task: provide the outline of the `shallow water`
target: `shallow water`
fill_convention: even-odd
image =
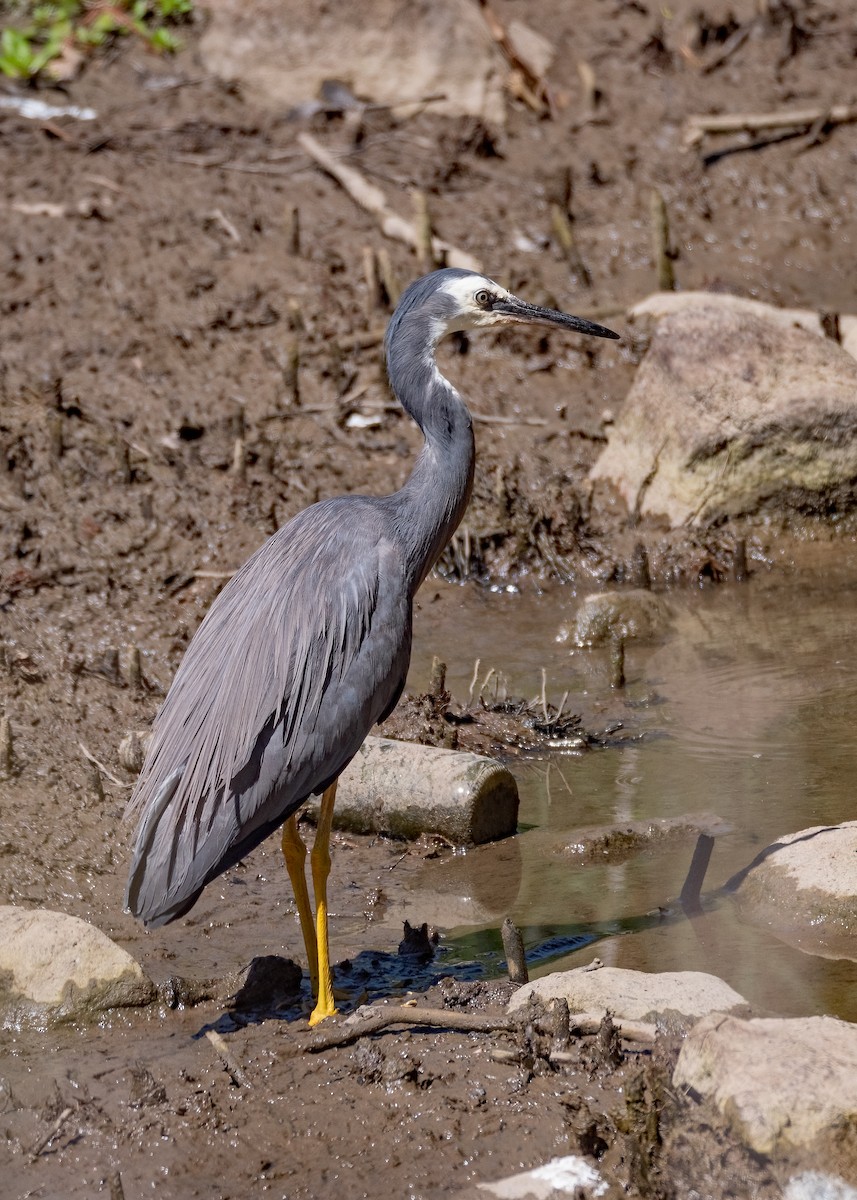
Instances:
[[[448,959],[479,958],[490,973],[502,968],[498,926],[507,914],[523,929],[532,974],[579,965],[599,956],[606,964],[650,970],[704,970],[720,975],[756,1006],[789,1016],[826,1012],[857,1020],[857,961],[829,960],[802,952],[741,919],[730,897],[713,898],[695,920],[654,913],[678,896],[690,865],[694,841],[650,848],[620,864],[572,863],[557,854],[577,827],[636,819],[712,813],[734,828],[716,840],[702,894],[710,896],[776,837],[802,828],[854,819],[857,776],[857,554],[840,548],[822,553],[822,567],[666,598],[673,615],[673,629],[656,644],[628,643],[625,692],[611,691],[606,650],[571,650],[555,642],[557,630],[572,617],[578,602],[566,589],[549,595],[463,595],[456,607],[422,605],[411,684],[424,687],[432,652],[449,662],[448,682],[455,697],[466,698],[478,657],[480,682],[490,665],[503,667],[511,694],[537,696],[547,672],[547,698],[556,704],[568,689],[567,707],[582,713],[588,730],[621,722],[634,740],[619,747],[510,763],[522,791],[519,837],[426,866],[414,886],[426,892],[421,910],[445,930]]]

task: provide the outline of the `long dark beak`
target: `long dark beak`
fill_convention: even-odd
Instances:
[[[552,309],[540,307],[521,300],[515,296],[508,299],[495,302],[492,310],[503,314],[516,321],[557,326],[588,335],[611,339],[619,339],[620,335],[605,327],[581,318]]]

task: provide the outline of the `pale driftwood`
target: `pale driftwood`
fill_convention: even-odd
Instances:
[[[687,147],[697,146],[706,134],[714,134],[804,127],[809,128],[819,122],[830,125],[857,121],[857,105],[834,105],[828,108],[815,107],[790,111],[785,110],[763,113],[697,114],[688,118],[685,125],[684,140]]]
[[[308,133],[302,132],[297,135],[297,142],[315,162],[338,182],[354,201],[377,219],[381,230],[387,237],[403,242],[418,250],[418,235],[413,223],[403,218],[390,209],[383,191],[368,180],[353,167],[343,163]],[[483,269],[474,257],[439,238],[432,237],[432,250],[435,261],[445,260],[448,265],[480,273]]]
[[[224,1067],[237,1086],[250,1088],[250,1081],[243,1069],[233,1055],[222,1036],[214,1030],[206,1030],[205,1035],[213,1047]]]
[[[96,758],[87,748],[82,742],[78,742],[78,746],[84,757],[100,771],[105,777],[118,786],[124,788],[131,786],[126,782],[119,779],[109,771],[107,767]]]

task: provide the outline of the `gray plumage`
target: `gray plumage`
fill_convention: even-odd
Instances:
[[[434,345],[446,331],[517,320],[543,321],[603,336],[616,336],[599,326],[520,302],[492,281],[465,271],[445,269],[417,281],[406,290],[390,322],[386,340],[389,379],[397,397],[422,430],[426,441],[403,489],[387,497],[351,496],[323,501],[299,513],[256,551],[217,597],[190,644],[154,725],[150,749],[127,811],[139,818],[125,900],[127,910],[154,927],[187,913],[207,883],[251,851],[314,794],[320,794],[345,768],[374,724],[388,716],[402,692],[410,658],[413,596],[461,520],[471,492],[474,458],[471,420],[463,401],[434,365]]]

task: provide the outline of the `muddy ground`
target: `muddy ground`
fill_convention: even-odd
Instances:
[[[146,935],[120,912],[129,832],[120,819],[131,781],[117,750],[126,731],[146,728],[191,636],[225,576],[297,509],[331,493],[394,490],[405,478],[420,438],[388,396],[373,337],[387,314],[367,302],[362,248],[386,246],[402,284],[418,273],[411,251],[383,240],[369,217],[295,151],[296,125],[205,74],[195,53],[198,25],[175,60],[156,59],[128,40],[50,101],[93,106],[97,121],[31,121],[0,110],[0,635],[0,706],[13,725],[13,771],[0,785],[0,902],[56,908],[90,919],[138,956],[154,977],[226,978],[256,954],[302,955],[293,905],[273,843],[216,883],[184,923]],[[527,1045],[519,1063],[494,1063],[489,1052],[509,1036],[398,1032],[309,1058],[301,1008],[236,1021],[219,998],[191,1008],[112,1016],[99,1029],[3,1033],[0,1159],[4,1196],[138,1196],[439,1197],[571,1151],[592,1154],[630,1196],[774,1196],[789,1164],[751,1160],[714,1116],[669,1090],[673,1041],[611,1059],[584,1042],[579,1064],[552,1069]],[[680,286],[724,288],[783,304],[853,312],[857,128],[847,125],[749,150],[743,134],[716,144],[733,152],[714,159],[681,149],[681,122],[697,110],[764,110],[853,100],[857,21],[836,3],[768,3],[746,41],[726,40],[757,11],[751,3],[662,6],[621,0],[570,6],[554,0],[525,12],[558,46],[551,81],[571,99],[551,121],[511,102],[506,130],[488,130],[476,120],[366,113],[358,142],[337,115],[309,122],[324,143],[344,150],[407,213],[411,187],[426,189],[438,230],[527,298],[593,314],[623,330],[622,309],[654,288],[647,195],[655,183],[669,203]],[[422,603],[457,604],[457,586],[588,587],[638,577],[641,541],[656,585],[693,586],[729,576],[738,539],[746,536],[753,570],[781,568],[802,539],[830,537],[825,525],[804,514],[693,533],[634,523],[608,490],[591,489],[586,478],[644,348],[635,334],[616,346],[525,330],[445,347],[441,362],[479,414],[476,494],[463,531],[424,590]],[[416,975],[396,953],[402,929],[384,916],[386,901],[434,849],[339,837],[335,852],[331,939],[348,997],[429,987],[433,1003],[498,1008],[496,988],[437,983],[443,960]],[[551,241],[549,207],[570,168],[575,236],[592,281],[587,288]],[[199,1031],[221,1022],[250,1085],[237,1087]],[[581,114],[578,60],[593,66],[599,97],[589,120]],[[292,209],[300,210],[300,250],[289,243]],[[521,15],[518,4],[497,1],[501,16]],[[32,1154],[67,1107],[54,1139]]]

